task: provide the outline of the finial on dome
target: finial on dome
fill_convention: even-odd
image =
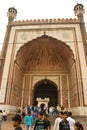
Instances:
[[[74,8],[75,17],[76,15],[77,17],[80,21],[82,21],[84,20],[83,14],[85,13],[84,6],[82,4],[78,4],[78,2]]]

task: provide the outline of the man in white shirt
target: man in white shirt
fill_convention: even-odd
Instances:
[[[4,109],[2,115],[3,113],[3,120],[6,121],[7,119],[7,113]]]
[[[63,117],[63,113],[64,112],[60,111],[57,118],[56,119],[54,125],[53,130],[59,130],[59,124],[61,121]]]
[[[74,127],[75,121],[72,117],[72,112],[68,112],[68,116],[67,120],[69,121],[70,129],[70,130],[74,130]]]

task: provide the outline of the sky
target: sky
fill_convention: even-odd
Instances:
[[[77,3],[82,4],[83,4],[85,11],[84,15],[84,19],[86,27],[86,31],[87,29],[87,0],[0,0],[0,50],[1,50],[4,39],[5,34],[6,30],[7,22],[8,24],[8,19],[7,14],[9,7],[13,7],[18,10],[16,11],[18,12],[17,15],[16,20],[25,20],[29,19],[27,20],[34,19],[44,19],[57,18],[55,19],[62,18],[76,18],[76,16],[74,14],[74,7]]]

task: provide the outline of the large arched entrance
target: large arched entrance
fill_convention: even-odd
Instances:
[[[61,100],[59,100],[60,104],[66,105],[67,108],[68,106],[68,104],[72,106],[70,107],[78,105],[78,101],[77,103],[76,101],[73,106],[73,100],[74,102],[76,98],[78,100],[78,95],[73,95],[75,94],[71,92],[73,87],[73,91],[77,92],[77,84],[75,87],[76,81],[76,77],[74,81],[72,77],[72,75],[76,76],[75,64],[74,60],[74,56],[72,51],[70,47],[63,42],[47,35],[42,35],[42,36],[32,40],[33,41],[29,41],[22,46],[21,46],[16,55],[16,59],[14,65],[13,72],[12,83],[11,81],[12,86],[10,98],[10,104],[20,106],[20,104],[23,104],[25,106],[29,104],[31,104],[32,106],[33,101],[36,102],[36,98],[41,96],[42,98],[47,97],[47,96],[50,97],[50,101],[49,105],[57,105],[58,103],[58,98],[61,98]],[[46,76],[50,77],[51,81],[54,81],[54,79],[58,85],[59,94],[58,93],[56,85],[55,85],[47,80],[47,83],[45,84],[44,80],[38,84],[36,85],[34,94],[35,98],[33,99],[33,87],[35,84],[36,83],[42,79],[40,79],[41,75],[43,80],[45,76]],[[43,91],[45,95],[43,97]],[[51,96],[51,91],[53,92]],[[16,100],[12,101],[14,100],[12,99],[18,99]],[[49,90],[49,94],[48,92],[47,90]],[[70,82],[70,87],[69,85]]]
[[[56,84],[49,80],[45,79],[39,82],[35,85],[34,94],[34,105],[37,105],[37,98],[46,99],[44,98],[49,98],[49,101],[48,106],[57,106],[58,104],[58,93]]]

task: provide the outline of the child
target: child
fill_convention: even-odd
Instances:
[[[27,128],[27,130],[31,130],[33,121],[33,118],[30,111],[29,110],[27,117],[26,115],[24,121]]]
[[[17,116],[13,117],[12,121],[13,119],[13,126],[16,128],[13,130],[23,130],[20,125],[21,123],[21,116],[19,115],[15,115]]]
[[[80,122],[76,122],[74,126],[74,130],[84,130],[84,129],[81,123]]]

